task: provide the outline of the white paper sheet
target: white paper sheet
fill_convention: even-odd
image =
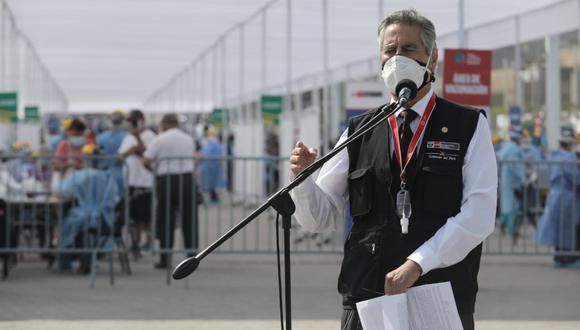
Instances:
[[[370,330],[396,329],[401,330],[463,330],[455,303],[451,286],[449,282],[419,286],[410,289],[404,294],[389,296],[383,296],[357,303],[357,308],[364,330]]]

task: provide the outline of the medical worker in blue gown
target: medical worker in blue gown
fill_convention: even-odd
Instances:
[[[205,132],[206,138],[203,142],[200,151],[201,157],[209,157],[200,161],[199,168],[199,179],[201,192],[208,193],[210,197],[209,204],[215,204],[219,203],[219,197],[217,189],[224,186],[224,180],[222,174],[221,160],[215,158],[223,156],[223,147],[221,143],[217,138],[217,133],[214,128],[208,127]]]
[[[67,196],[75,200],[74,206],[67,213],[63,221],[59,226],[58,245],[59,249],[88,248],[98,248],[109,252],[113,247],[112,233],[115,220],[115,206],[118,200],[117,186],[113,177],[109,172],[92,168],[87,160],[87,167],[77,169],[62,181],[55,193],[63,197]],[[78,271],[82,273],[89,273],[91,264],[90,253],[85,252],[80,254],[70,253],[62,253],[59,262],[59,270],[64,271]],[[72,269],[72,261],[78,258],[80,262],[80,269]],[[90,233],[102,233],[98,238]],[[91,153],[83,151],[87,156]]]
[[[124,114],[119,110],[115,110],[109,115],[110,123],[110,129],[98,135],[96,141],[99,148],[99,154],[103,156],[107,156],[107,159],[101,161],[99,168],[106,170],[108,170],[115,180],[117,184],[117,191],[121,197],[124,193],[123,162],[116,159],[120,145],[127,134],[123,127],[124,119]]]
[[[521,134],[518,132],[510,132],[510,140],[503,143],[498,153],[497,157],[500,162],[501,167],[500,178],[500,225],[503,231],[508,235],[517,239],[517,230],[519,213],[521,200],[520,198],[524,180],[523,153],[520,144]]]
[[[537,242],[541,244],[554,247],[556,251],[580,251],[580,233],[579,228],[580,206],[580,169],[578,163],[578,155],[572,150],[574,141],[571,137],[561,137],[560,142],[560,148],[552,152],[548,158],[551,162],[550,189],[542,217],[540,219],[536,235]],[[556,267],[580,267],[580,257],[555,254],[554,259]]]

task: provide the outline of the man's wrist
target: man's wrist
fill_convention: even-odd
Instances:
[[[425,246],[418,248],[417,250],[407,257],[407,260],[411,260],[420,266],[423,275],[436,268],[438,268],[439,263],[438,260],[439,260],[432,250]]]
[[[417,262],[411,259],[407,259],[407,261],[411,267],[412,267],[416,270],[419,275],[421,275],[423,272],[421,265]]]

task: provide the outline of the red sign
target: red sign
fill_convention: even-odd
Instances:
[[[492,52],[487,50],[453,49],[445,49],[444,73],[443,88],[443,97],[449,100],[460,104],[484,107],[489,107],[491,103],[491,60]]]

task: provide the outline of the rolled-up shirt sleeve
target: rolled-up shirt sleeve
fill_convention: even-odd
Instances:
[[[421,267],[424,274],[434,269],[447,267],[455,264],[464,259],[470,251],[483,241],[493,231],[496,213],[497,193],[497,165],[489,128],[484,116],[480,115],[477,127],[471,140],[464,160],[463,171],[463,196],[460,211],[456,216],[449,218],[445,224],[427,241],[411,254],[408,258],[418,263]]]
[[[342,221],[344,218],[344,207],[348,197],[347,180],[349,166],[348,151],[344,149],[325,164],[321,169],[316,180],[311,177],[307,178],[304,182],[292,190],[290,194],[296,205],[295,218],[306,230],[313,232],[320,232],[326,230],[337,228],[337,221]],[[346,130],[337,142],[337,146],[343,143],[349,134]]]

